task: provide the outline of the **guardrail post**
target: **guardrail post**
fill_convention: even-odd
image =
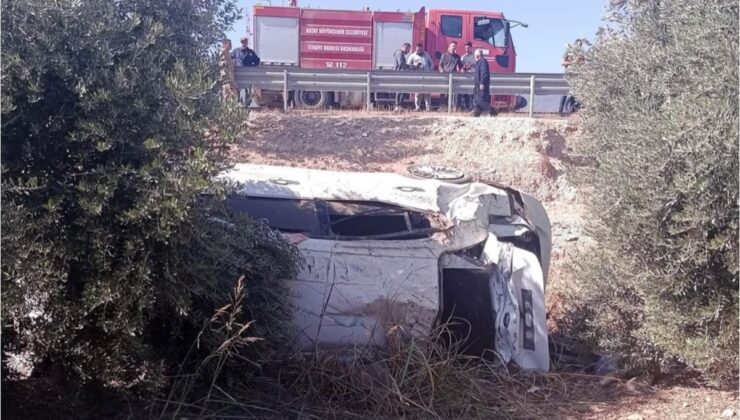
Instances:
[[[371,111],[372,107],[371,98],[371,73],[369,72],[367,74],[366,91],[367,99],[366,97],[366,102],[367,112]]]
[[[533,117],[533,105],[535,93],[535,77],[533,74],[530,78],[530,85],[529,106],[529,118]]]
[[[283,102],[284,112],[288,112],[288,73],[287,69],[284,69],[283,76]]]
[[[448,83],[448,114],[452,113],[453,95],[453,74],[449,72]]]

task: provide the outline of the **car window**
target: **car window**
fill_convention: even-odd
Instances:
[[[390,239],[397,233],[399,238],[410,239],[429,236],[431,232],[431,222],[428,216],[422,213],[411,211],[407,209],[382,203],[370,202],[361,202],[334,201],[326,203],[329,216],[331,233],[338,236],[361,237],[369,237],[379,235]]]
[[[462,38],[462,17],[460,16],[442,15],[440,25],[441,33],[446,36],[458,38]]]
[[[241,196],[231,196],[227,203],[233,210],[244,213],[255,219],[263,221],[272,228],[285,233],[302,233],[311,238],[322,239],[407,240],[424,238],[444,229],[439,219],[427,214],[380,202],[283,199]]]
[[[232,209],[246,214],[255,219],[264,221],[270,227],[286,233],[304,233],[308,235],[320,235],[322,230],[316,203],[312,200],[281,199],[258,197],[235,196],[228,199],[228,204]]]
[[[482,40],[495,47],[505,47],[506,43],[506,28],[503,20],[484,17],[476,17],[474,20],[474,38],[477,40]]]

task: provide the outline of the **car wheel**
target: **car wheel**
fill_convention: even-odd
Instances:
[[[466,174],[457,168],[431,165],[412,165],[407,167],[407,171],[411,177],[421,179],[433,179],[449,183],[458,184],[464,184],[471,181],[471,177]]]
[[[516,103],[514,110],[519,110],[524,108],[527,107],[528,101],[527,99],[521,96],[517,96]]]
[[[299,108],[318,109],[324,108],[328,105],[329,99],[329,93],[324,91],[309,91],[305,90],[303,91],[299,90],[294,92],[294,101]]]

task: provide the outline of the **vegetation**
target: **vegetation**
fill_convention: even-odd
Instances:
[[[213,178],[229,166],[227,148],[244,134],[244,110],[219,96],[215,44],[239,15],[232,0],[155,1],[151,0],[57,2],[46,0],[2,0],[2,294],[2,345],[5,379],[31,369],[35,375],[78,384],[100,383],[107,390],[138,391],[153,416],[370,417],[392,418],[507,417],[544,417],[554,412],[548,398],[569,402],[568,388],[559,375],[526,376],[508,372],[489,361],[462,356],[454,346],[440,345],[439,335],[420,340],[404,339],[392,329],[385,349],[363,348],[358,358],[332,352],[280,360],[275,351],[283,341],[288,311],[285,279],[294,275],[300,261],[295,248],[265,226],[230,211],[223,201],[228,189]],[[574,298],[582,332],[632,366],[654,368],[675,359],[694,367],[719,384],[737,378],[738,304],[738,85],[738,6],[728,0],[668,2],[656,1],[612,2],[613,22],[571,68],[576,95],[584,105],[583,121],[589,140],[584,146],[600,163],[582,180],[595,193],[591,205],[600,222],[594,231],[600,247],[579,268]],[[16,400],[35,400],[23,393]]]
[[[270,230],[246,218],[231,214],[223,204],[223,187],[211,182],[214,176],[229,166],[226,147],[244,132],[245,114],[236,104],[220,99],[217,83],[218,67],[213,48],[239,14],[232,0],[163,2],[150,0],[57,2],[44,0],[2,0],[2,36],[2,285],[3,369],[10,369],[9,356],[22,361],[38,375],[54,376],[78,383],[93,381],[121,389],[159,388],[218,304],[225,302],[232,284],[244,274],[249,297],[248,316],[255,321],[250,331],[266,339],[249,347],[266,358],[280,337],[287,314],[284,279],[293,275],[298,260],[295,249]],[[207,353],[220,343],[218,335],[199,336],[199,351]]]
[[[697,369],[715,383],[737,383],[738,351],[738,7],[737,1],[649,1],[611,2],[611,23],[600,32],[592,48],[579,51],[583,60],[572,67],[571,82],[583,108],[582,119],[586,134],[582,147],[598,159],[598,168],[587,172],[581,181],[593,192],[590,204],[597,221],[594,232],[599,248],[582,265],[572,299],[578,303],[579,316],[594,342],[622,357],[630,366],[657,370],[666,363],[677,360]]]
[[[223,351],[214,353],[204,361],[195,375],[183,375],[175,384],[171,393],[157,402],[154,413],[161,417],[188,417],[211,418],[215,417],[304,418],[314,419],[337,418],[358,419],[375,418],[434,419],[461,418],[544,418],[548,416],[562,417],[572,413],[573,405],[587,406],[599,401],[599,395],[587,395],[582,389],[597,389],[598,377],[566,374],[536,375],[508,372],[500,365],[481,358],[462,355],[459,346],[446,344],[447,325],[440,326],[428,338],[410,339],[399,329],[391,330],[387,336],[387,345],[382,348],[367,347],[329,351],[295,357],[263,364],[262,374],[247,379],[222,366],[228,366],[233,350],[250,338],[239,316],[231,311],[232,305],[213,318],[214,327],[231,331],[224,341]],[[193,389],[194,376],[210,386]],[[584,401],[571,401],[575,393]],[[234,297],[238,301],[239,291],[235,290]]]

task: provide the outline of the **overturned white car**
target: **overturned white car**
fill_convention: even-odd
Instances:
[[[429,334],[436,324],[456,320],[459,336],[465,338],[466,353],[480,355],[493,349],[504,361],[513,361],[523,369],[549,370],[548,341],[544,302],[544,291],[550,259],[551,237],[550,224],[543,206],[533,197],[512,189],[483,182],[450,183],[434,179],[415,179],[394,173],[351,173],[244,164],[239,164],[222,176],[239,184],[238,193],[229,198],[230,207],[267,222],[271,227],[291,236],[305,258],[304,268],[292,283],[296,347],[383,344],[388,328],[399,327],[413,336]]]

